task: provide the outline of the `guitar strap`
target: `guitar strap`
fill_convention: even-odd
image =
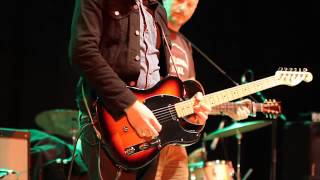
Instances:
[[[170,58],[170,62],[172,62],[174,68],[177,76],[181,81],[181,79],[177,70],[177,69],[174,59],[173,61],[174,56],[172,54],[171,49],[168,42],[165,34],[163,30],[161,29],[163,28],[160,28],[162,33],[162,35],[165,41],[165,44],[169,52]]]

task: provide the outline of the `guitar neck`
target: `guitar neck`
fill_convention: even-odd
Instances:
[[[245,84],[237,86],[223,90],[213,93],[208,94],[203,97],[203,102],[212,108],[221,104],[241,98],[257,92],[265,90],[282,84],[275,78],[275,76],[271,76],[266,78],[265,78]],[[190,115],[194,113],[193,108],[194,103],[194,99],[190,99],[190,100],[185,101],[175,104],[175,107],[178,117],[184,117]]]
[[[247,102],[242,104],[243,103],[239,104],[234,102],[228,102],[226,103],[225,103],[215,106],[214,109],[219,112],[223,112],[230,111],[228,112],[233,111],[234,113],[239,106],[243,106],[247,107],[250,111],[251,114],[255,114],[257,112],[264,112],[264,103]]]

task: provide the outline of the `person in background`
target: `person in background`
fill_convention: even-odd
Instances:
[[[170,62],[169,74],[173,76],[177,76],[184,81],[196,79],[196,74],[191,45],[179,31],[184,24],[191,18],[198,4],[198,0],[163,0],[162,3],[167,13],[168,21],[168,25],[170,32],[170,38],[172,45],[171,51],[172,55]],[[160,156],[158,162],[156,174],[156,179],[182,179],[186,180],[189,178],[188,163],[188,155],[185,147],[178,145],[168,145],[160,152]],[[223,114],[228,116],[234,120],[240,120],[248,118],[250,111],[247,107],[239,105],[235,110],[224,109],[223,111],[218,107],[212,108],[209,114],[214,115],[219,115]],[[239,104],[251,102],[248,98],[235,103]]]

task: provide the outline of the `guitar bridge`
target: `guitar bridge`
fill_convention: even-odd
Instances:
[[[158,138],[154,139],[150,140],[152,141],[142,143],[132,146],[129,147],[125,149],[125,154],[129,156],[133,155],[139,152],[149,149],[153,147],[157,147],[160,148],[161,146],[161,140]]]

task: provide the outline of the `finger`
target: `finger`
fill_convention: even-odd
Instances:
[[[141,131],[137,131],[138,136],[142,137],[142,138],[146,136],[146,134],[144,130],[139,130]]]
[[[206,113],[200,112],[196,114],[197,118],[196,116],[197,120],[197,123],[200,124],[205,124],[206,121],[208,117],[208,115],[204,114]]]
[[[152,124],[153,119],[152,121],[152,119],[148,121],[147,124],[148,128],[148,132],[151,132],[149,134],[151,135],[148,137],[158,136],[159,134],[157,130],[156,130]]]
[[[197,92],[195,95],[195,98],[199,99],[197,100],[202,100],[203,98],[203,94],[201,92]]]
[[[154,136],[151,130],[145,130],[145,137],[153,137]]]
[[[250,114],[251,113],[250,110],[248,108],[245,108],[246,119]]]
[[[208,114],[211,112],[211,106],[210,108],[207,104],[203,103],[200,103],[200,107],[201,111],[202,111]]]
[[[204,103],[200,103],[199,105],[194,106],[194,111],[195,113],[202,112],[208,115],[211,111],[211,108],[205,104]]]
[[[162,126],[156,118],[155,119],[151,119],[150,122],[151,124],[157,132],[160,132],[162,128]]]
[[[146,129],[144,130],[140,130],[138,134],[140,137],[144,138],[148,137],[146,138],[153,137],[154,136],[152,132],[150,130]]]
[[[197,105],[203,98],[203,94],[201,92],[197,92],[194,96],[195,101],[194,104]]]

